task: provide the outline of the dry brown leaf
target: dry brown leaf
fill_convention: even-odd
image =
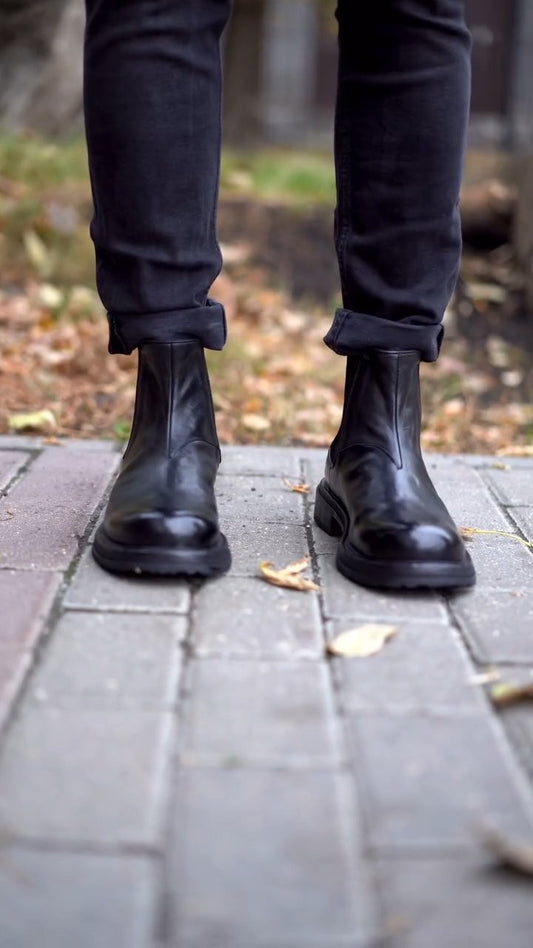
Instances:
[[[483,529],[471,527],[464,527],[460,527],[460,535],[466,540],[472,539],[473,535],[492,535],[505,537],[514,539],[526,546],[533,548],[533,543],[524,539],[516,534],[504,531],[497,530]]]
[[[346,657],[368,657],[380,651],[388,640],[398,633],[397,627],[383,624],[366,623],[338,635],[327,647],[330,653]]]
[[[533,844],[527,844],[507,838],[499,831],[492,827],[482,827],[482,834],[484,847],[495,856],[501,864],[533,878]]]
[[[311,580],[304,577],[300,574],[309,566],[309,557],[305,556],[300,560],[292,563],[281,569],[277,569],[271,561],[264,561],[259,564],[259,568],[262,578],[273,585],[303,591],[318,590],[320,587]]]
[[[310,485],[306,483],[300,484],[291,482],[288,477],[283,477],[282,481],[291,491],[303,494],[309,494],[311,489]]]
[[[516,684],[509,682],[499,682],[490,689],[490,697],[494,705],[498,707],[506,707],[524,701],[529,701],[533,700],[533,682]]]

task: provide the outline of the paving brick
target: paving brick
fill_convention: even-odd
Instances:
[[[522,662],[529,663],[533,662],[533,589],[521,589],[518,592],[480,589],[458,597],[452,602],[452,608],[471,647],[477,660],[481,662]]]
[[[130,577],[114,575],[105,571],[94,562],[90,548],[83,555],[72,582],[66,594],[64,602],[66,608],[114,612],[118,611],[183,614],[187,612],[190,604],[190,586],[185,580],[178,578],[140,577]]]
[[[349,790],[342,775],[316,772],[306,774],[305,781],[295,772],[189,770],[180,775],[174,815],[174,845],[169,866],[171,916],[174,922],[172,945],[181,948],[233,948],[258,942],[286,945],[314,944],[323,940],[329,945],[349,936],[353,943],[373,926],[373,900],[348,807]]]
[[[530,542],[533,542],[533,507],[524,507],[517,506],[509,508],[508,512],[510,516]]]
[[[22,650],[33,647],[46,619],[61,580],[60,575],[56,573],[24,571],[0,570],[0,601],[1,605],[0,646],[16,647]]]
[[[34,436],[12,435],[0,435],[0,451],[7,450],[35,451],[40,450],[43,446],[43,438]]]
[[[325,614],[329,617],[364,619],[386,619],[390,621],[405,620],[446,621],[446,612],[442,598],[433,592],[390,592],[367,589],[348,580],[336,569],[334,556],[325,554],[318,556],[319,570],[323,589]]]
[[[389,849],[418,847],[445,850],[477,846],[480,823],[496,824],[503,831],[527,836],[533,829],[533,802],[530,789],[510,755],[499,731],[487,715],[388,714],[384,715],[361,714],[351,718],[354,757],[360,778],[365,784],[366,824],[372,845]]]
[[[533,506],[533,463],[529,469],[512,469],[508,470],[486,469],[480,472],[482,477],[491,487],[502,504],[506,505]]]
[[[35,852],[13,848],[3,848],[0,866],[0,893],[1,943],[4,948],[73,948],[93,948],[97,946],[119,948],[143,948],[148,944],[153,883],[153,868],[148,860],[137,857],[125,858],[87,854],[72,854],[49,851]]]
[[[471,540],[467,541],[467,547],[475,565],[477,576],[477,586],[513,590],[530,587],[533,573],[533,557],[524,545],[511,538],[497,535],[492,536],[474,535]],[[514,529],[506,522],[498,528],[512,533]]]
[[[0,823],[3,837],[59,841],[74,840],[112,845],[131,843],[155,845],[159,840],[163,781],[172,733],[172,715],[163,713],[141,712],[59,710],[30,706],[24,708],[8,732],[0,759]]]
[[[480,855],[477,859],[462,861],[455,859],[396,859],[380,862],[379,867],[385,912],[386,945],[392,948],[439,948],[471,945],[475,948],[499,948],[504,945],[511,945],[515,948],[528,948],[531,944],[532,911],[531,902],[531,881],[495,868],[494,863]]]
[[[55,708],[83,709],[160,710],[174,707],[182,655],[180,644],[186,633],[186,620],[182,617],[155,615],[115,614],[68,612],[60,619],[41,663],[30,684],[27,700]]]
[[[452,629],[440,623],[399,621],[397,634],[380,653],[368,659],[344,658],[335,659],[334,664],[340,685],[342,705],[350,711],[376,711],[397,712],[451,709],[458,711],[482,710],[486,705],[479,688],[471,685],[473,670],[467,659],[457,633]],[[330,624],[329,632],[332,638],[355,625],[337,620]]]
[[[4,490],[23,465],[28,461],[30,454],[18,451],[0,451],[0,490]]]
[[[325,663],[301,662],[297,663],[223,660],[201,660],[192,662],[188,670],[184,728],[181,743],[182,756],[188,764],[203,763],[235,766],[310,767],[337,767],[340,760],[340,742],[328,669]]]
[[[237,446],[221,445],[222,460],[219,470],[220,476],[231,475],[237,475],[241,476],[258,475],[280,479],[283,477],[298,478],[300,473],[300,462],[298,449],[274,446]]]
[[[220,476],[217,481],[217,502],[219,514],[222,523],[231,519],[244,523],[251,521],[298,523],[305,523],[305,516],[302,495],[287,488],[279,477],[254,476],[244,477],[236,475],[225,477]]]
[[[233,562],[231,572],[233,576],[252,576],[257,574],[258,565],[261,561],[270,560],[280,567],[300,559],[308,553],[308,547],[305,528],[303,525],[280,523],[273,524],[256,522],[244,523],[229,520],[221,526],[231,548]]]
[[[462,464],[446,463],[437,463],[435,467],[430,469],[430,475],[437,490],[442,499],[447,506],[452,517],[458,526],[470,526],[485,529],[508,529],[506,521],[489,492],[478,472]]]
[[[200,655],[212,654],[222,657],[276,658],[281,659],[322,657],[324,650],[316,593],[293,591],[275,587],[258,578],[233,578],[229,576],[206,583],[200,590],[195,601],[192,642],[195,652]]]
[[[117,457],[111,453],[80,450],[66,450],[56,447],[46,449],[34,462],[28,472],[10,491],[9,497],[0,502],[0,517],[4,518],[7,508],[14,510],[14,516],[4,520],[0,544],[0,563],[5,567],[45,569],[65,569],[78,549],[79,539],[86,529],[90,517],[98,503],[115,467]]]

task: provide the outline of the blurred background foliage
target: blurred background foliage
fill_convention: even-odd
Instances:
[[[336,67],[334,0],[235,0],[233,17],[224,38],[225,104],[219,228],[226,264],[212,292],[226,304],[231,334],[224,353],[209,353],[221,435],[224,440],[327,444],[338,422],[343,380],[343,361],[332,355],[321,342],[339,298],[337,269],[332,244],[332,212],[336,194],[331,149]],[[64,435],[127,437],[135,377],[134,359],[107,356],[105,318],[95,292],[93,251],[88,235],[91,206],[81,112],[81,56],[84,10],[79,0],[3,0],[0,32],[0,430],[7,431],[16,413],[48,410],[44,432],[53,438]],[[467,0],[467,11],[474,38],[474,82],[470,144],[463,193],[464,263],[459,290],[446,318],[447,344],[437,366],[425,367],[426,446],[447,450],[532,450],[533,160],[533,6],[525,0]]]

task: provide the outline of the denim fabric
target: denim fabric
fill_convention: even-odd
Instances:
[[[85,52],[85,116],[94,209],[91,233],[96,249],[98,289],[110,319],[110,352],[129,352],[144,341],[172,341],[183,335],[198,337],[207,348],[222,348],[226,335],[223,308],[207,296],[222,263],[216,236],[216,205],[219,173],[221,106],[220,37],[231,11],[231,0],[88,0]],[[335,351],[344,354],[368,347],[419,349],[424,360],[436,359],[442,335],[442,316],[456,279],[461,246],[458,200],[468,114],[470,81],[470,36],[464,24],[462,0],[339,0],[337,8],[340,53],[335,128],[336,195],[335,232],[343,301],[325,341]]]

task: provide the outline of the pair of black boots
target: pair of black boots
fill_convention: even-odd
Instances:
[[[366,586],[390,588],[459,588],[475,583],[474,568],[450,516],[429,478],[420,452],[420,423],[419,352],[375,349],[348,357],[343,418],[327,457],[325,476],[316,490],[315,519],[319,527],[339,539],[337,567],[347,578]],[[168,344],[144,344],[139,351],[139,370],[133,428],[121,469],[111,494],[103,523],[98,530],[92,550],[99,565],[113,572],[213,576],[228,570],[232,560],[225,536],[219,531],[214,485],[220,457],[211,392],[203,348],[199,342],[185,341]]]

